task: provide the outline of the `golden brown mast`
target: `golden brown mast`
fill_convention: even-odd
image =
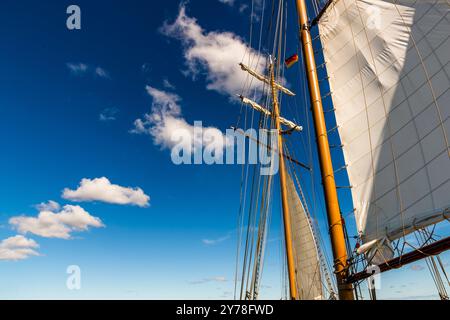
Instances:
[[[270,81],[273,104],[273,116],[275,120],[275,126],[278,133],[279,164],[280,184],[282,202],[283,216],[287,262],[289,279],[290,293],[291,300],[297,300],[298,297],[296,281],[295,270],[294,256],[292,244],[292,235],[290,221],[290,215],[288,203],[286,183],[286,175],[284,154],[282,132],[277,90],[275,81],[274,68],[273,62],[271,60],[270,67]]]
[[[337,279],[339,296],[340,300],[354,300],[352,285],[345,282],[348,276],[348,267],[346,245],[341,214],[338,199],[334,175],[327,132],[320,91],[314,52],[309,27],[307,8],[304,0],[296,0],[300,29],[300,36],[302,44],[311,100],[314,121],[323,183],[328,220],[330,227],[330,234],[335,265],[335,270]]]

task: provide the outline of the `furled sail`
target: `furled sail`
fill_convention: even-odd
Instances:
[[[337,0],[326,9],[319,22],[319,28],[330,84],[335,113],[351,183],[357,225],[365,243],[397,239],[413,231],[449,218],[450,196],[450,165],[449,150],[450,128],[450,53],[450,31],[449,2],[444,0]]]
[[[291,176],[287,173],[287,183],[288,205],[290,209],[291,219],[293,248],[295,260],[297,289],[300,300],[318,300],[323,298],[321,277],[320,262],[312,227],[308,216],[299,197]]]

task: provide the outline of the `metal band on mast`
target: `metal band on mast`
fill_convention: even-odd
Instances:
[[[352,285],[346,282],[348,275],[348,266],[346,245],[341,214],[338,199],[335,181],[325,120],[314,54],[308,20],[307,8],[304,0],[296,0],[297,9],[300,26],[300,36],[302,44],[309,88],[317,141],[320,164],[326,203],[328,221],[330,228],[330,234],[335,265],[335,271],[337,279],[339,298],[342,300],[354,300]]]

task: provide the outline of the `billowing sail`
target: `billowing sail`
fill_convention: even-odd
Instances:
[[[297,289],[300,300],[318,300],[323,298],[321,277],[320,262],[311,224],[306,212],[300,200],[291,176],[287,173],[287,183],[288,205],[290,210],[291,220],[293,246],[295,262]]]
[[[438,223],[449,216],[450,192],[450,166],[449,149],[450,127],[450,43],[449,38],[450,30],[449,3],[445,0],[336,0],[326,11],[319,23],[320,36],[324,49],[324,55],[329,76],[333,103],[351,183],[356,219],[359,230],[366,243],[397,239],[419,228]]]

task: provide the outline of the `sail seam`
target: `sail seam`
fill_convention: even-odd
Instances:
[[[431,128],[428,133],[423,135],[423,137],[419,137],[419,141],[409,147],[402,152],[397,154],[396,158],[397,160],[417,145],[420,144],[431,134],[438,128],[440,127],[440,124],[435,125],[437,126]],[[433,106],[433,102],[432,102],[426,106],[426,107],[410,120],[396,130],[394,132],[392,136],[394,136],[410,124],[417,118],[423,114],[429,109]],[[369,152],[363,154],[358,158],[357,158],[351,163],[356,163],[363,158],[369,154]],[[377,173],[381,171],[390,165],[393,162],[391,161],[386,165],[380,168],[375,172]],[[379,123],[385,119],[385,118],[378,120],[373,126],[370,126],[370,129],[373,129]],[[360,137],[359,135],[356,139],[349,139],[347,145],[349,145]],[[378,143],[376,147],[380,146],[384,144],[388,138],[385,138],[382,142]],[[445,95],[450,89],[448,89],[437,98]],[[444,120],[446,121],[450,118],[448,117]],[[347,120],[344,124],[348,123]],[[363,111],[357,115],[360,115]],[[351,119],[356,118],[355,116]]]
[[[439,106],[437,102],[436,95],[428,73],[428,70],[423,61],[422,56],[419,49],[416,44],[413,34],[411,32],[411,37],[413,44],[416,49],[417,53],[418,54],[424,71],[427,78],[427,81],[433,96],[434,101],[439,117],[441,125],[442,130],[446,144],[447,152],[449,159],[450,157],[450,149],[449,140],[446,133],[444,126],[441,112]],[[394,4],[400,17],[401,17],[403,23],[405,26],[405,22],[404,19],[399,10],[397,4],[397,0],[395,0]],[[439,2],[437,0],[434,4],[434,5]],[[430,28],[431,31],[434,28]]]

